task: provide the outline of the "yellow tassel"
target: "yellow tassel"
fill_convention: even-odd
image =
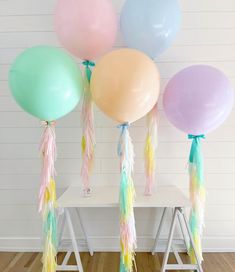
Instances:
[[[54,203],[56,203],[56,184],[54,180],[54,179],[51,178],[50,182],[47,188],[46,189],[44,197],[44,205],[48,205],[46,204],[50,201]]]
[[[151,136],[149,134],[146,139],[145,150],[145,155],[147,163],[146,164],[146,170],[148,174],[148,176],[151,176],[153,174],[154,168],[154,152],[153,145],[151,140]]]
[[[82,150],[82,154],[84,157],[86,146],[86,141],[84,136],[83,135],[81,143]]]
[[[54,225],[46,225],[47,231],[46,229],[45,246],[44,251],[42,259],[43,265],[43,272],[54,272],[56,271],[57,263],[56,259],[57,251],[54,241],[53,235],[57,235],[55,233],[56,229],[54,229]],[[48,224],[46,222],[48,218],[48,213],[50,212],[50,208],[54,210],[57,205],[56,200],[56,185],[55,180],[51,178],[50,182],[47,187],[45,192],[44,201],[44,205],[43,216],[44,224]]]
[[[199,257],[199,259],[203,260],[201,259],[203,259],[201,252],[202,252],[201,240],[201,237],[198,235],[194,234],[194,241],[195,247],[197,251],[197,253]],[[190,247],[189,253],[190,259],[192,264],[197,264],[197,262],[196,258],[195,253],[192,247]]]
[[[126,267],[128,267],[129,270],[127,271],[132,271],[132,266],[133,258],[132,253],[128,253],[124,255],[124,263]]]
[[[43,271],[41,272],[55,272],[56,270],[57,265],[57,261],[55,255],[56,257],[56,250],[51,242],[52,238],[52,234],[50,231],[47,235],[45,243],[45,247],[46,247],[44,252],[45,252],[48,254],[44,254],[43,257],[42,261],[43,263]]]

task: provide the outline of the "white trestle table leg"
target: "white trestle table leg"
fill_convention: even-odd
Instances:
[[[165,207],[163,210],[161,218],[157,232],[153,248],[152,249],[152,255],[154,255],[156,251],[157,246],[159,239],[162,228],[163,225],[165,220],[167,208]]]
[[[164,255],[161,271],[162,272],[164,272],[168,270],[193,270],[201,272],[203,272],[203,270],[200,262],[199,259],[192,236],[187,220],[182,208],[178,207],[176,207],[174,211],[174,212],[170,228],[167,245],[166,251]],[[180,225],[183,233],[184,224],[185,225],[187,232],[188,236],[189,234],[190,241],[194,250],[197,262],[197,264],[184,264],[181,259],[178,253],[172,243],[173,242],[173,238],[175,226],[177,219],[178,219]],[[172,247],[173,251],[173,254],[174,252],[177,262],[177,264],[170,264],[166,263],[168,262],[169,254]],[[185,240],[185,244],[186,242],[186,235],[184,232],[183,236]],[[181,217],[181,215],[183,217],[183,221]]]
[[[190,241],[194,251],[198,267],[198,271],[200,272],[204,272],[203,271],[199,257],[195,244],[193,239],[189,225],[185,215],[182,209],[180,209],[179,212],[180,213],[182,214],[185,224],[185,225],[187,229],[187,231],[189,235]]]
[[[82,214],[79,208],[75,208],[78,218],[79,222],[80,222],[81,228],[83,232],[87,243],[88,249],[90,253],[91,256],[93,256],[93,249],[92,249],[90,240],[88,234],[86,230],[86,228],[84,224],[84,221],[82,217]]]
[[[182,214],[180,213],[178,213],[178,220],[181,231],[183,238],[187,254],[189,251],[189,242],[187,238],[187,235],[186,235],[184,226],[182,220]]]
[[[66,254],[62,263],[62,266],[66,266],[72,253],[71,249],[70,251],[69,249]]]
[[[65,216],[65,220],[68,225],[68,228],[72,243],[73,252],[74,252],[77,265],[67,265],[67,263],[72,252],[70,249],[68,252],[67,252],[62,264],[57,266],[57,271],[76,271],[83,272],[83,269],[81,260],[79,252],[77,243],[73,226],[68,207],[64,209]]]
[[[174,212],[170,228],[169,236],[167,244],[166,252],[165,252],[162,265],[161,272],[165,272],[166,271],[166,267],[169,256],[170,251],[173,238],[173,237],[175,226],[177,215],[177,207],[174,211]]]
[[[78,268],[80,272],[83,272],[83,269],[80,256],[77,243],[73,227],[69,211],[68,209],[65,209],[65,214],[68,225],[69,231],[72,239],[72,243],[75,256],[75,258],[77,262],[77,268]]]
[[[63,210],[63,213],[59,214],[58,222],[58,226],[60,221],[61,221],[60,231],[58,237],[58,251],[62,243],[62,239],[65,227],[65,222],[66,220],[65,215]],[[59,220],[60,219],[62,220]]]

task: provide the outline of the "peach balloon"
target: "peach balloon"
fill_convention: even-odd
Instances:
[[[152,60],[143,53],[133,49],[120,49],[107,54],[100,59],[93,71],[91,81],[91,91],[93,100],[100,109],[107,115],[119,123],[133,122],[139,119],[145,115],[151,110],[158,100],[160,89],[160,77],[158,69]]]
[[[116,38],[117,28],[117,17],[113,8],[111,0],[58,0],[55,12],[55,29],[58,37],[63,46],[74,55],[79,58],[87,60],[93,60],[104,53],[113,46]]]

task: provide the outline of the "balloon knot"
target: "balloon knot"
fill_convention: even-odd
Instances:
[[[56,121],[41,121],[41,126],[45,128],[52,126],[54,127],[56,125]]]
[[[87,60],[86,60],[82,62],[83,65],[87,67],[90,67],[88,66],[93,67],[95,66],[95,63],[91,61]]]
[[[127,121],[126,123],[121,124],[116,127],[119,128],[122,130],[127,129],[131,126],[130,125]]]
[[[188,139],[194,139],[192,140],[201,139],[205,139],[205,135],[203,134],[199,135],[195,135],[189,134],[188,137]]]

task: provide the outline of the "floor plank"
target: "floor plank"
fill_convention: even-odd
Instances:
[[[0,252],[0,271],[4,271],[5,268],[9,265],[12,260],[16,255],[18,253],[13,253],[9,252],[11,253],[6,252],[2,252],[1,254]]]
[[[14,257],[4,268],[2,272],[16,272],[20,271],[23,272],[27,272],[28,267],[27,269],[26,264],[30,261],[28,260],[32,257],[33,253],[27,253],[19,252],[21,253],[16,253]],[[36,257],[39,255],[37,254],[35,257]]]
[[[2,252],[0,255],[0,272],[42,272],[42,265],[41,261],[42,255],[41,253],[10,253]],[[81,259],[83,264],[84,272],[119,272],[119,265],[120,257],[119,253],[111,252],[97,252],[91,257],[86,251],[81,254]],[[203,265],[204,272],[235,272],[235,253],[205,253]],[[161,264],[163,259],[163,253],[158,253],[153,256],[151,253],[142,252],[136,254],[136,261],[138,272],[159,272],[161,268]],[[187,254],[181,253],[180,255],[184,263],[189,263],[189,258]],[[59,253],[57,257],[58,263],[62,263],[65,253]],[[72,254],[69,260],[69,264],[73,265],[76,264],[74,254]],[[169,263],[176,263],[174,255],[170,253],[169,259]]]

